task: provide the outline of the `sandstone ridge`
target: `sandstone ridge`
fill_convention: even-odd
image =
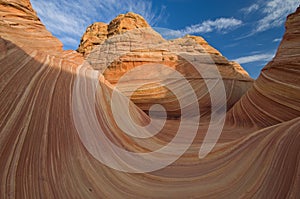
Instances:
[[[89,26],[86,31],[82,38],[79,46],[77,50],[79,52],[86,56],[90,53],[94,46],[102,43],[108,38],[117,34],[121,34],[127,31],[129,31],[138,28],[146,28],[150,27],[149,25],[144,18],[137,14],[130,12],[126,14],[121,14],[118,16],[108,24],[107,24],[100,22],[95,23]]]
[[[88,27],[86,32],[83,36],[79,47],[77,51],[82,53],[87,59],[95,62],[100,56],[101,58],[97,64],[92,65],[94,69],[101,70],[105,77],[111,84],[116,85],[124,74],[137,67],[149,64],[161,64],[180,71],[190,82],[195,90],[204,115],[211,110],[210,97],[204,93],[209,92],[205,86],[205,79],[212,78],[216,78],[223,79],[228,98],[227,105],[228,109],[232,107],[252,85],[253,81],[245,70],[237,63],[228,60],[217,50],[208,44],[202,37],[198,36],[187,35],[184,37],[169,41],[162,38],[160,34],[153,30],[141,16],[133,13],[121,14],[108,25],[100,22],[95,23]],[[136,84],[141,83],[141,77],[144,79],[149,79],[154,76],[153,72],[145,71],[145,73],[131,77],[129,81],[118,84],[118,88],[123,90],[123,93],[129,97],[144,111],[148,112],[150,107],[156,103],[162,104],[167,110],[169,115],[173,117],[180,117],[180,108],[175,97],[169,90],[162,86],[143,86],[131,95]],[[205,66],[206,70],[210,70],[215,67],[220,73],[220,77],[214,76],[203,78],[195,69],[191,63],[179,55],[183,53],[191,56],[196,55],[202,57],[197,61]],[[178,85],[181,80],[176,80]],[[101,59],[106,61],[101,63]],[[109,64],[107,60],[111,60]],[[159,84],[163,82],[156,82]]]
[[[263,69],[260,77],[248,91],[243,83],[248,84],[252,82],[238,65],[229,61],[207,45],[201,38],[182,38],[171,41],[165,41],[151,29],[145,30],[138,29],[113,36],[106,39],[117,52],[126,52],[116,58],[112,51],[100,51],[109,49],[109,45],[97,45],[85,61],[83,55],[75,51],[63,51],[61,42],[50,34],[39,20],[31,6],[29,0],[0,0],[0,169],[0,198],[7,199],[13,198],[18,199],[31,198],[56,199],[88,199],[111,198],[116,199],[167,198],[300,198],[300,104],[300,68],[299,61],[300,8],[287,18],[286,31],[275,58]],[[115,85],[110,84],[131,67],[136,67],[145,62],[163,63],[169,67],[176,67],[187,79],[199,94],[205,90],[202,78],[193,76],[195,71],[182,54],[205,58],[204,49],[209,53],[211,59],[198,59],[210,70],[213,59],[224,78],[228,96],[228,103],[234,106],[227,113],[227,119],[218,142],[206,157],[199,159],[199,148],[205,144],[211,145],[211,139],[204,143],[209,126],[214,130],[218,125],[218,121],[213,121],[213,126],[207,121],[201,121],[196,125],[190,125],[190,120],[185,120],[184,131],[180,136],[176,136],[182,120],[167,119],[161,131],[149,138],[136,138],[120,128],[120,124],[135,131],[132,119],[139,126],[147,126],[151,118],[140,109],[155,98],[162,103],[170,102],[170,108],[176,108],[176,104],[172,95],[160,85],[148,85],[133,96],[140,103],[139,107],[123,96],[112,102],[112,93]],[[134,158],[133,154],[144,154],[149,153],[156,159],[169,158],[170,153],[159,153],[176,137],[178,141],[177,151],[188,138],[195,126],[198,130],[189,148],[175,161],[165,168],[153,172],[127,173],[105,165],[88,149],[96,149],[99,155],[127,169],[136,168],[132,161],[124,161],[117,148]],[[209,98],[199,96],[199,103],[209,108]],[[137,82],[137,78],[122,85],[129,90]],[[157,77],[157,71],[150,71],[143,76]],[[148,166],[156,165],[156,161],[141,160]],[[130,117],[119,113],[126,108],[130,111]],[[109,148],[98,144],[104,140],[109,141]],[[170,81],[181,90],[182,82]],[[146,44],[151,48],[140,48],[141,39]],[[85,102],[95,98],[95,103],[84,103],[78,104],[73,102]],[[217,81],[215,74],[211,74],[211,81]],[[180,94],[189,95],[190,91],[185,90]],[[104,68],[105,77],[98,73]],[[91,89],[94,85],[98,86],[96,92]],[[83,138],[79,132],[79,128],[83,129]],[[158,96],[161,90],[167,95]],[[92,128],[93,123],[98,125],[96,129]],[[118,110],[113,112],[112,105]],[[121,123],[115,122],[117,117]],[[108,34],[104,28],[104,35]]]

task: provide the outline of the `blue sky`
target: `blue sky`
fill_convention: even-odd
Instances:
[[[109,22],[119,14],[131,11],[142,15],[149,23],[153,27],[167,39],[177,38],[189,34],[196,35],[204,37],[207,41],[229,59],[239,62],[249,73],[254,78],[256,79],[264,65],[273,58],[284,32],[284,23],[287,15],[295,11],[300,4],[300,0],[210,0],[206,1],[202,0],[116,0],[88,0],[84,1],[76,0],[71,1],[65,0],[51,0],[45,1],[35,0],[31,0],[32,4],[38,15],[49,31],[63,42],[65,49],[77,49],[81,37],[89,25],[95,22]]]

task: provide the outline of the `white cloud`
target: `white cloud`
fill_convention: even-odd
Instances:
[[[59,38],[60,40],[63,44],[67,44],[71,46],[77,46],[79,42],[79,41],[71,37],[61,37]]]
[[[272,28],[282,26],[284,23],[288,14],[294,12],[299,5],[299,0],[270,0],[265,3],[263,8],[262,10],[263,18],[259,20],[254,32],[260,32],[265,31]]]
[[[252,5],[246,8],[241,9],[242,12],[247,15],[258,10],[259,9],[259,5],[257,4],[252,4]]]
[[[277,38],[272,41],[275,43],[280,42],[282,39],[283,38]]]
[[[275,55],[271,53],[268,53],[264,54],[258,54],[249,56],[241,57],[233,60],[241,64],[244,64],[256,62],[267,62],[272,60],[274,56]]]
[[[253,30],[248,34],[241,37],[238,37],[236,40],[244,39],[248,37],[252,36],[257,33],[266,31],[270,29],[282,26],[286,20],[287,16],[295,11],[299,5],[299,0],[256,0],[256,3],[255,3],[248,7],[241,9],[240,11],[249,16],[246,17],[249,17],[254,16],[254,12],[259,17],[258,21],[255,21],[254,24],[255,24]]]
[[[70,46],[76,48],[83,34],[88,26],[96,21],[108,23],[119,14],[132,11],[141,15],[147,20],[150,25],[154,25],[164,18],[165,7],[161,7],[159,10],[155,10],[152,5],[152,2],[148,0],[128,0],[124,1],[110,0],[93,0],[85,1],[75,0],[71,1],[67,0],[51,0],[45,1],[35,0],[31,0],[34,9],[37,11],[38,15],[49,31],[62,40],[64,39],[63,43],[67,46]],[[74,41],[78,41],[76,45]]]
[[[169,39],[174,38],[181,37],[188,34],[194,34],[207,33],[215,31],[223,33],[225,33],[230,30],[234,29],[242,25],[243,21],[233,18],[219,18],[213,21],[211,20],[208,20],[198,24],[186,27],[184,29],[178,30],[174,30],[162,28],[154,28],[163,35],[165,38]]]

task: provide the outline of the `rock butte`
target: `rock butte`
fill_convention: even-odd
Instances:
[[[88,39],[91,43],[83,47],[81,53],[74,51],[63,51],[61,42],[48,32],[38,18],[28,0],[0,0],[0,96],[0,178],[1,182],[0,191],[1,198],[221,198],[298,198],[300,194],[300,91],[300,8],[288,17],[286,24],[286,31],[275,58],[263,69],[261,74],[250,89],[246,91],[252,81],[239,65],[229,62],[200,38],[191,36],[173,41],[175,47],[185,42],[192,43],[191,39],[211,54],[222,76],[226,78],[225,84],[227,92],[232,92],[233,99],[229,99],[227,103],[232,107],[227,113],[227,120],[219,142],[211,153],[203,159],[198,159],[198,152],[207,128],[207,122],[201,122],[195,141],[182,157],[171,165],[158,171],[141,174],[133,174],[120,172],[103,165],[88,152],[79,138],[72,116],[72,102],[74,81],[78,75],[85,77],[84,73],[78,74],[78,67],[84,63],[83,52],[91,52],[89,61],[93,61],[94,43],[101,44],[102,40],[117,41],[117,37],[112,36],[128,33],[127,23],[132,24],[131,20],[123,20],[127,15],[121,15],[109,26],[102,24],[94,30],[100,32],[100,39],[94,42]],[[150,139],[135,139],[126,135],[117,126],[112,116],[109,101],[114,82],[123,74],[119,71],[113,72],[112,67],[122,67],[135,63],[139,52],[129,52],[120,58],[123,62],[112,62],[104,72],[109,81],[100,77],[99,84],[101,91],[97,97],[98,103],[95,107],[98,111],[98,119],[105,130],[105,134],[118,146],[136,152],[152,151],[156,147],[161,147],[170,141],[177,129],[180,120],[167,120],[162,132]],[[166,58],[161,62],[171,67],[182,66],[183,74],[188,78],[191,73],[191,66],[167,50],[163,55],[155,49],[143,49],[151,52],[150,58]],[[140,124],[146,124],[150,119],[140,108],[146,104],[138,104],[137,98],[137,106],[130,102],[130,110]],[[144,33],[154,40],[160,36],[148,28]],[[145,27],[142,19],[129,28]],[[150,97],[156,93],[146,89]],[[101,62],[90,67],[102,66]],[[174,56],[175,60],[165,61]],[[192,47],[187,45],[186,52]],[[228,85],[233,85],[231,91]],[[128,118],[124,118],[125,124]],[[136,35],[133,30],[132,36]]]
[[[158,103],[163,105],[168,112],[168,116],[177,118],[181,116],[180,107],[175,95],[164,86],[157,86],[162,82],[158,80],[156,86],[153,84],[147,84],[136,90],[135,86],[144,80],[149,79],[153,80],[157,73],[163,73],[151,69],[137,75],[132,75],[120,84],[119,80],[129,71],[140,66],[151,64],[159,64],[168,66],[179,71],[189,81],[196,93],[200,105],[200,109],[203,116],[210,112],[211,106],[210,99],[204,78],[200,75],[192,64],[181,56],[182,53],[193,56],[197,55],[199,57],[197,61],[203,65],[205,71],[216,66],[221,75],[219,77],[210,75],[210,79],[218,79],[222,78],[225,85],[226,93],[228,97],[227,104],[227,108],[230,109],[252,85],[253,81],[245,70],[237,63],[228,61],[221,53],[212,47],[201,37],[187,35],[183,38],[167,41],[154,31],[142,17],[133,13],[119,15],[119,16],[107,25],[103,23],[96,23],[88,27],[81,40],[81,42],[77,51],[82,53],[95,69],[102,71],[106,80],[114,85],[119,82],[118,89],[119,89],[144,111],[148,112],[150,107],[154,104]],[[183,82],[175,78],[173,82],[167,83],[181,85]],[[182,90],[183,94],[188,91]],[[161,79],[168,79],[166,74],[166,77]],[[111,60],[109,64],[107,60]],[[91,64],[97,62],[97,64]]]

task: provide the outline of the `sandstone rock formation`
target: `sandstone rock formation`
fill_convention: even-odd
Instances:
[[[80,44],[79,48],[77,50],[78,52],[83,54],[84,55],[88,55],[92,50],[95,45],[99,45],[104,42],[107,38],[108,32],[108,25],[104,23],[100,22],[90,25],[87,29],[86,32],[82,38]]]
[[[286,23],[286,32],[281,43],[274,59],[263,68],[259,78],[255,81],[254,85],[235,106],[228,115],[228,118],[231,122],[246,125],[246,123],[262,127],[266,127],[294,119],[300,116],[300,94],[299,86],[300,78],[299,74],[300,70],[299,68],[300,58],[299,54],[300,42],[299,26],[300,24],[299,7],[297,12],[289,16]]]
[[[89,27],[83,37],[78,51],[83,53],[87,59],[96,64],[91,65],[96,69],[101,71],[109,82],[114,85],[118,84],[118,88],[145,112],[148,112],[151,106],[158,103],[163,105],[167,109],[169,117],[180,117],[180,107],[175,95],[165,86],[159,86],[161,82],[157,79],[156,84],[145,85],[132,94],[137,84],[141,84],[141,79],[153,79],[155,71],[143,73],[131,76],[130,80],[119,83],[120,78],[133,69],[148,64],[155,64],[168,66],[180,72],[189,82],[193,87],[196,92],[203,115],[210,112],[210,100],[204,79],[189,61],[184,59],[180,54],[184,54],[195,57],[195,55],[200,57],[198,62],[205,66],[205,71],[216,66],[221,76],[215,75],[205,78],[218,79],[223,80],[228,98],[227,107],[231,108],[252,85],[253,80],[249,76],[247,72],[237,63],[228,61],[221,53],[212,47],[201,37],[187,35],[186,37],[174,40],[168,41],[164,39],[150,27],[141,16],[130,13],[124,15],[120,15],[108,25],[107,36],[103,36],[105,31],[106,26],[102,23],[95,23]],[[182,84],[178,78],[168,84]],[[100,35],[100,38],[95,39],[95,35]],[[111,60],[109,64],[107,60]]]
[[[38,50],[60,52],[62,51],[62,44],[57,38],[53,37],[51,33],[45,29],[44,25],[41,22],[32,8],[29,0],[2,0],[0,3],[0,34],[3,39],[12,40],[18,45],[23,46],[27,46]]]
[[[137,14],[130,12],[126,14],[122,14],[118,16],[113,20],[112,20],[108,26],[108,36],[112,36],[114,35],[123,33],[129,30],[132,30],[138,28],[145,28],[150,27],[148,23],[146,22],[144,18]]]
[[[124,32],[132,30],[138,28],[146,28],[150,27],[148,23],[141,16],[131,12],[130,12],[126,14],[122,14],[118,16],[107,25],[107,24],[100,22],[95,23],[88,27],[85,33],[82,38],[79,46],[77,50],[77,51],[81,53],[85,56],[87,57],[88,55],[92,50],[95,45],[98,45],[102,43],[108,38],[115,35],[124,33]]]
[[[254,87],[227,113],[228,119],[218,143],[210,154],[201,160],[198,155],[199,148],[207,131],[208,125],[206,121],[199,124],[199,128],[193,143],[183,155],[169,166],[153,172],[136,174],[119,171],[104,165],[90,153],[89,148],[97,147],[96,143],[107,139],[120,149],[138,153],[147,153],[164,147],[172,140],[178,129],[180,120],[167,120],[160,133],[148,139],[138,139],[123,132],[116,122],[111,105],[113,86],[100,74],[97,93],[90,92],[91,84],[94,80],[98,81],[98,72],[75,51],[62,51],[60,42],[52,36],[35,16],[28,0],[0,0],[0,11],[6,19],[0,18],[0,155],[0,198],[142,198],[298,198],[300,194],[300,138],[299,134],[300,124],[299,101],[299,38],[300,8],[288,18],[286,32],[275,59],[265,67],[259,79],[254,83]],[[99,130],[85,136],[92,136],[91,145],[84,145],[83,139],[78,132],[78,128],[74,114],[83,122],[81,128],[88,130],[95,121],[89,115],[95,109],[97,120],[104,134],[99,137]],[[150,119],[142,110],[130,102],[128,107],[135,122],[140,125],[147,125]],[[117,110],[123,110],[127,98],[121,96],[114,104]],[[130,118],[123,115],[116,115],[121,119],[121,124],[133,129]],[[186,125],[185,132],[181,138],[183,143],[190,134],[194,126]],[[239,79],[243,77],[239,67],[232,64],[230,78],[235,74],[240,74]],[[79,108],[72,101],[82,102],[95,98],[96,104],[82,104]],[[113,162],[131,166],[130,162],[123,162],[122,156],[116,156]],[[109,147],[99,153],[104,156],[111,151]],[[170,52],[166,52],[165,56],[171,58]],[[156,159],[166,154],[159,154]],[[19,25],[8,25],[15,22]],[[149,165],[155,165],[154,161]]]

